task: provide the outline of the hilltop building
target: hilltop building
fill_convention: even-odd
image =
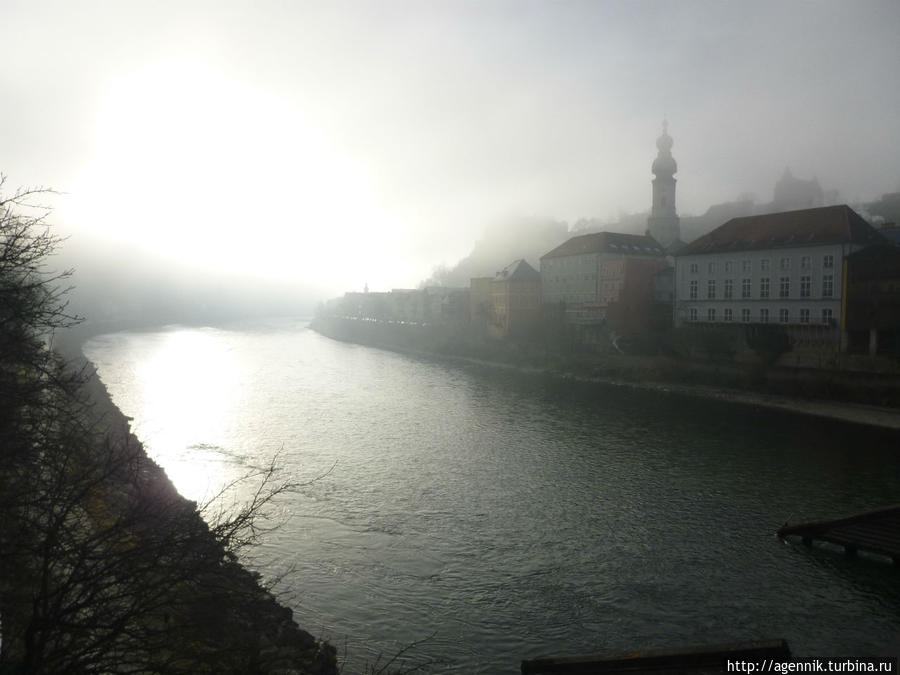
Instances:
[[[777,212],[820,207],[825,205],[825,195],[816,178],[809,180],[803,180],[794,177],[789,168],[786,168],[784,173],[775,186],[774,195],[773,210]]]
[[[835,206],[735,218],[687,245],[676,254],[674,324],[780,324],[788,328],[818,326],[815,342],[836,345],[844,342],[845,258],[854,252],[884,241],[881,235],[847,205]]]
[[[663,134],[655,141],[659,153],[653,162],[651,170],[654,175],[652,182],[652,204],[651,213],[647,221],[647,233],[666,249],[677,249],[682,243],[680,237],[680,221],[676,209],[676,180],[673,175],[677,172],[677,164],[671,153],[673,140],[667,131],[667,122],[663,121]]]

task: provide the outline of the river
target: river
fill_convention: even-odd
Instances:
[[[406,663],[429,663],[432,672],[516,673],[522,658],[623,649],[631,650],[783,637],[798,656],[894,655],[900,651],[900,585],[890,564],[781,542],[772,534],[783,522],[830,517],[900,502],[900,436],[891,432],[665,393],[561,381],[534,375],[413,357],[331,340],[309,330],[303,321],[273,320],[216,328],[170,327],[151,332],[111,334],[90,339],[84,350],[144,445],[185,496],[202,502],[225,483],[267,463],[272,457],[300,484],[277,500],[279,527],[265,536],[249,563],[269,576],[285,573],[278,592],[303,628],[334,643],[351,674],[415,642]]]

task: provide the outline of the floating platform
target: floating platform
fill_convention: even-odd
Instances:
[[[581,675],[597,673],[652,673],[656,675],[714,673],[720,674],[726,671],[726,662],[738,660],[747,661],[769,659],[788,659],[791,655],[787,642],[782,639],[756,642],[734,643],[661,650],[648,650],[640,652],[606,652],[586,655],[525,660],[521,662],[521,675],[553,675],[565,673]]]
[[[826,542],[842,547],[847,555],[856,555],[860,550],[890,558],[894,563],[900,565],[900,504],[841,518],[832,520],[811,522],[794,525],[786,524],[777,531],[777,535],[783,539],[789,536],[800,537],[805,546],[812,546],[814,541]]]

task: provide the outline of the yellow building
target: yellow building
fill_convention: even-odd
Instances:
[[[491,320],[489,324],[490,332],[493,337],[501,338],[524,333],[536,326],[540,320],[541,298],[541,275],[523,259],[518,259],[497,273],[491,283]]]

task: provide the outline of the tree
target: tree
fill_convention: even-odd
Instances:
[[[334,650],[301,631],[255,576],[237,564],[240,551],[255,544],[267,525],[271,501],[293,484],[279,480],[274,463],[246,479],[256,484],[249,502],[226,511],[213,512],[211,503],[201,507],[180,497],[129,431],[121,414],[89,392],[101,387],[84,369],[73,369],[51,349],[55,332],[79,320],[67,312],[65,298],[71,271],[52,272],[47,263],[60,241],[44,223],[47,211],[35,201],[52,193],[45,189],[21,190],[0,202],[0,452],[4,463],[0,483],[0,672],[43,673],[115,672],[120,673],[268,672],[279,668],[311,673],[334,673]]]
[[[748,326],[745,333],[745,337],[747,344],[759,357],[766,366],[772,366],[784,354],[792,350],[791,341],[786,329],[778,325],[759,324],[761,325]]]

